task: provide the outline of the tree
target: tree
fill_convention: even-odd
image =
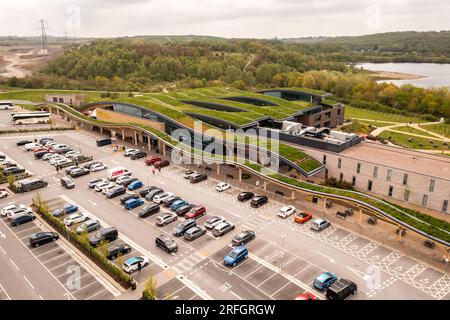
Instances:
[[[228,83],[232,83],[236,81],[237,80],[241,80],[242,76],[242,74],[241,70],[237,67],[233,65],[232,65],[228,67],[227,68],[225,72],[225,81]]]
[[[246,88],[246,83],[245,85],[244,81],[241,80],[237,80],[232,83],[232,87],[233,87],[240,90],[245,90]]]
[[[273,78],[276,74],[281,72],[281,68],[280,65],[273,63],[265,63],[258,67],[256,71],[256,81],[259,83],[263,84],[267,84],[271,83]]]
[[[156,286],[156,282],[153,277],[151,277],[145,281],[145,287],[143,293],[143,299],[146,300],[155,300],[157,299]]]

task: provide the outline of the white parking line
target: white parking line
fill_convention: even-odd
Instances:
[[[9,259],[12,265],[19,271],[20,270],[18,266],[16,265],[12,259]]]
[[[23,277],[33,290],[35,290],[34,286],[33,286],[26,276],[24,275]]]
[[[0,250],[6,255],[7,255],[6,251],[0,246]]]
[[[244,300],[244,299],[231,290],[230,289],[230,293],[240,300]]]
[[[1,288],[0,293],[2,290],[5,294],[8,300],[11,300],[10,296],[8,294],[2,285],[0,283],[0,290]]]
[[[95,293],[92,295],[84,299],[86,300],[90,300],[96,296],[108,290],[106,289],[103,290],[99,292]]]

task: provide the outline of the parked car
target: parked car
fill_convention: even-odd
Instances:
[[[94,189],[96,192],[100,192],[104,189],[103,188],[110,186],[114,186],[116,185],[112,183],[107,181],[102,181],[104,182],[100,182],[96,184],[95,184]]]
[[[8,195],[9,194],[5,191],[0,191],[0,200],[2,198],[6,198]]]
[[[72,165],[66,168],[65,169],[65,174],[70,174],[71,171],[76,169],[80,169],[80,167],[76,165]]]
[[[317,300],[317,297],[313,294],[310,292],[305,292],[300,294],[294,299],[297,300]]]
[[[231,185],[227,183],[223,182],[220,182],[216,187],[216,191],[221,192],[225,191],[231,188]]]
[[[321,218],[314,220],[311,225],[311,229],[318,232],[323,230],[329,227],[330,226],[330,222],[324,219],[319,219]]]
[[[117,257],[125,255],[131,252],[132,250],[131,246],[127,245],[129,244],[123,243],[125,244],[116,245],[109,248],[108,249],[107,259],[112,260],[117,258]]]
[[[71,171],[69,175],[73,178],[81,177],[82,176],[87,175],[91,172],[89,170],[82,168],[78,168],[80,169],[75,169]]]
[[[28,140],[21,140],[16,143],[17,146],[22,146],[33,143],[33,141],[31,140],[26,139]]]
[[[238,246],[240,247],[233,248],[224,258],[224,263],[225,265],[234,267],[239,263],[243,261],[248,258],[248,249],[244,246]]]
[[[160,193],[153,197],[152,201],[158,204],[160,204],[166,199],[174,195],[170,192],[163,192],[165,193]]]
[[[192,184],[201,182],[207,180],[207,175],[205,174],[198,173],[189,177],[189,180]]]
[[[5,217],[7,215],[8,211],[15,209],[27,209],[27,207],[25,205],[21,204],[11,204],[13,205],[9,205],[2,208],[1,213],[0,211],[1,216]],[[31,212],[31,209],[30,210]]]
[[[240,246],[249,242],[254,239],[255,239],[255,232],[250,230],[246,230],[246,231],[241,232],[235,236],[232,240],[232,245],[235,246]]]
[[[152,165],[156,162],[161,161],[161,158],[159,157],[155,157],[149,156],[145,161],[146,165],[148,166]]]
[[[193,219],[187,219],[177,225],[173,230],[173,235],[176,236],[183,236],[187,230],[197,225],[195,220]]]
[[[55,157],[60,157],[60,156],[54,153],[50,152],[42,156],[42,160],[47,161]]]
[[[96,165],[100,165],[103,164],[99,161],[94,161],[96,162],[91,162],[84,165],[83,168],[88,169],[86,170],[91,170],[92,167]]]
[[[10,210],[9,210],[6,215],[6,217],[10,220],[11,220],[16,216],[25,213],[32,213],[32,211],[27,208],[15,208]]]
[[[188,241],[192,241],[206,234],[206,229],[204,229],[199,226],[194,226],[186,231],[184,235],[184,238]]]
[[[96,172],[104,170],[107,168],[104,164],[100,163],[99,163],[92,165],[90,168],[90,172]]]
[[[150,264],[150,260],[148,257],[144,256],[138,256],[129,259],[124,262],[123,266],[123,270],[128,273],[132,273],[138,271],[143,268],[149,265]]]
[[[140,179],[129,176],[122,176],[124,177],[119,177],[116,181],[117,184],[122,185],[126,187],[133,182],[138,180]]]
[[[300,223],[301,224],[306,222],[312,218],[312,215],[308,213],[304,212],[299,212],[296,216],[294,220],[296,223]]]
[[[158,189],[158,187],[156,186],[148,186],[144,187],[141,191],[140,189],[139,194],[141,197],[144,197],[150,192],[153,190]]]
[[[17,191],[20,192],[28,192],[36,189],[43,188],[48,186],[48,182],[44,181],[45,180],[38,178],[34,178],[36,179],[28,179],[17,182]]]
[[[118,186],[116,185],[112,183],[112,184],[109,185],[102,188],[101,192],[105,195],[109,193],[112,190]]]
[[[153,199],[156,195],[164,193],[164,190],[160,188],[157,188],[153,190],[148,193],[145,197],[146,200],[148,201],[152,201]]]
[[[64,177],[60,179],[61,184],[64,188],[69,189],[73,189],[75,186],[75,184],[72,179],[71,179],[67,177]]]
[[[140,218],[145,218],[149,216],[159,212],[160,210],[160,206],[157,204],[151,204],[144,206],[138,214]],[[138,199],[141,201],[144,201],[142,200]]]
[[[138,194],[128,194],[124,195],[124,196],[120,198],[120,201],[122,205],[127,201],[131,199],[138,199],[140,198]]]
[[[174,213],[165,213],[163,214],[158,216],[155,222],[156,225],[159,226],[164,226],[169,224],[177,220],[178,218],[178,216]]]
[[[67,216],[63,221],[66,226],[72,226],[72,225],[87,221],[89,218],[88,216],[83,213],[79,212],[78,212]]]
[[[50,153],[51,155],[52,153],[53,152],[44,150],[42,151],[36,152],[34,153],[34,157],[37,159],[42,159],[45,155]]]
[[[35,218],[36,218],[34,214],[28,212],[24,212],[19,214],[18,214],[11,219],[11,226],[16,226],[24,224],[35,220]]]
[[[70,158],[74,158],[80,156],[81,154],[80,152],[71,150],[72,151],[69,151],[65,153],[64,154],[65,157]]]
[[[285,206],[281,208],[280,208],[277,214],[280,217],[284,219],[287,218],[292,215],[295,214],[296,210],[295,207],[291,206]]]
[[[127,200],[124,204],[124,208],[128,210],[131,210],[144,204],[144,201],[141,199],[129,199],[131,200]]]
[[[48,243],[53,242],[59,239],[59,235],[57,233],[53,232],[38,232],[31,235],[29,240],[31,247],[35,248]]]
[[[132,182],[128,185],[127,189],[130,191],[133,191],[143,187],[143,185],[142,181],[138,180]]]
[[[326,298],[330,300],[345,300],[349,298],[357,293],[357,284],[349,280],[341,278],[329,287],[326,292]]]
[[[123,176],[127,176],[132,174],[130,171],[122,167],[117,167],[115,168],[109,169],[107,172],[107,176],[108,180],[113,181],[114,181],[120,177]]]
[[[266,196],[257,196],[253,197],[250,203],[251,206],[255,208],[258,208],[267,203],[268,203],[268,197]]]
[[[334,283],[337,281],[337,278],[335,274],[331,272],[325,272],[321,274],[314,280],[314,284],[313,282],[315,288],[321,291],[324,291]]]
[[[156,246],[164,250],[168,253],[175,252],[178,250],[178,246],[175,240],[170,237],[166,235],[159,235],[155,240],[155,242]]]
[[[132,153],[139,152],[139,150],[137,149],[133,149],[129,148],[131,149],[125,149],[123,153],[125,157],[130,157]]]
[[[170,165],[170,162],[167,160],[160,160],[162,161],[158,161],[154,163],[154,168],[158,169],[166,167]]]
[[[176,211],[182,206],[184,206],[190,204],[185,200],[181,199],[179,200],[178,200],[172,203],[171,207],[170,207],[172,211]]]
[[[89,219],[76,228],[76,233],[79,234],[83,234],[81,233],[86,232],[90,233],[94,231],[99,230],[101,227],[100,222],[96,220],[92,219]]]
[[[98,178],[90,181],[89,180],[88,187],[92,189],[95,188],[96,185],[103,182],[107,182],[107,180],[106,179]]]
[[[90,244],[95,247],[99,245],[102,241],[109,242],[116,240],[118,236],[118,232],[116,228],[112,227],[108,227],[98,232],[93,236],[90,239]]]
[[[184,216],[188,219],[195,219],[204,216],[206,213],[206,208],[203,206],[196,206],[194,207]]]
[[[217,225],[225,220],[223,217],[219,216],[212,216],[206,220],[204,225],[206,229],[211,230]]]
[[[29,143],[24,145],[24,150],[27,151],[33,151],[35,149],[43,147],[41,144],[33,142]]]
[[[143,158],[147,156],[147,153],[142,151],[141,151],[131,154],[130,158],[131,160],[135,160]]]
[[[106,139],[102,139],[96,140],[96,143],[99,148],[100,147],[108,145],[111,145],[112,143],[112,139],[110,138],[104,138]]]
[[[24,173],[27,171],[23,168],[15,167],[9,167],[3,170],[3,175],[6,176],[10,176]]]
[[[195,171],[191,170],[188,170],[183,173],[183,178],[185,179],[189,179],[192,175],[199,174]]]
[[[123,186],[119,186],[121,185],[111,188],[106,194],[106,198],[111,199],[117,197],[126,193],[126,188]]]
[[[169,207],[176,201],[182,199],[178,196],[172,195],[172,196],[165,198],[162,202],[163,206],[165,207]]]
[[[52,213],[53,216],[58,217],[65,215],[74,213],[78,211],[78,206],[71,204],[66,204],[61,208],[54,210]]]
[[[177,215],[178,216],[183,216],[191,210],[195,205],[193,204],[184,204],[186,205],[182,205],[175,210],[175,212]]]
[[[222,236],[231,231],[234,230],[235,226],[235,225],[228,221],[224,221],[214,227],[212,231],[213,235],[216,237]]]

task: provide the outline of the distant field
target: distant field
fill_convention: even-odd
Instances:
[[[409,126],[401,126],[403,127],[399,127],[393,128],[393,130],[402,131],[402,132],[416,134],[428,137],[432,137],[433,139],[433,136],[425,132]]]
[[[389,123],[376,120],[357,120],[358,122],[363,124],[370,125],[377,127],[382,127],[392,125],[394,124],[390,123]]]
[[[444,123],[440,124],[428,125],[420,126],[424,129],[444,136],[448,138],[450,138],[450,124],[447,124]]]
[[[45,95],[49,93],[68,94],[81,93],[85,95],[87,102],[91,102],[97,100],[108,100],[104,98],[101,99],[100,96],[101,92],[91,91],[69,90],[37,89],[24,90],[16,89],[18,91],[0,93],[0,100],[23,100],[35,102],[45,102]]]
[[[412,149],[435,150],[450,150],[448,145],[444,145],[444,142],[432,139],[416,137],[413,137],[407,134],[402,134],[388,131],[384,131],[378,136],[387,139],[391,142],[398,145],[408,148]],[[408,141],[411,137],[415,139],[412,142]],[[437,147],[433,146],[437,144]]]
[[[345,111],[346,118],[357,118],[373,120],[384,121],[394,122],[401,123],[407,123],[412,122],[416,123],[421,122],[425,121],[417,117],[411,116],[405,116],[388,113],[383,113],[365,109],[352,107],[350,106],[346,106]]]

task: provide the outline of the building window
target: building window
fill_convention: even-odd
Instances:
[[[390,169],[388,169],[387,174],[387,178],[386,179],[387,181],[391,181],[392,177],[392,170]]]
[[[422,202],[422,206],[425,207],[427,206],[428,201],[428,197],[425,193],[423,196]]]
[[[341,110],[340,107],[337,111],[337,114],[340,115],[341,114]]]
[[[343,181],[343,178],[344,176],[342,172],[340,174],[340,181]]]
[[[323,155],[323,164],[326,164],[327,156],[325,155]]]
[[[357,163],[357,170],[356,170],[358,174],[360,173],[361,169],[361,163]]]
[[[433,192],[434,190],[435,185],[435,181],[436,180],[432,179],[431,178],[429,188],[429,192]]]
[[[374,167],[373,176],[375,178],[377,178],[378,174],[378,167]]]
[[[410,191],[406,189],[404,193],[404,201],[407,202],[409,201]]]
[[[353,176],[352,179],[352,186],[355,186],[356,184],[356,176]]]
[[[54,103],[58,102],[58,98],[57,97],[53,97],[53,102],[56,102]]]
[[[408,174],[404,174],[403,177],[403,185],[407,185],[408,179]]]
[[[445,212],[446,213],[448,209],[448,200],[445,200],[443,201],[442,212]]]
[[[368,191],[372,191],[373,186],[373,182],[374,181],[370,180],[368,182]]]
[[[64,99],[63,98],[59,98],[59,102],[62,103],[64,103]]]
[[[340,169],[342,166],[342,160],[340,157],[338,160],[338,168]]]
[[[393,195],[393,186],[391,186],[393,185],[389,186],[389,189],[388,196],[392,197]]]

